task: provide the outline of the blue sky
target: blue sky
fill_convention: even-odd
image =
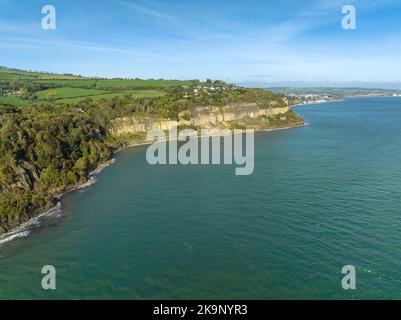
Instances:
[[[246,0],[74,0],[0,0],[0,65],[25,69],[72,73],[95,76],[152,78],[201,79],[210,78],[236,82],[269,82],[330,81],[334,82],[355,81],[401,81],[401,0],[317,0]],[[41,7],[47,4],[55,5],[57,14],[57,30],[43,30],[41,26]],[[341,8],[347,4],[355,5],[357,15],[357,30],[344,30],[341,26],[342,15]]]

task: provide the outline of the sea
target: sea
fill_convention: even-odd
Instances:
[[[60,205],[0,242],[0,299],[401,299],[401,97],[368,97],[294,107],[308,124],[302,127],[255,134],[254,173],[247,176],[235,176],[235,165],[150,165],[146,160],[147,145],[128,149],[117,154],[114,163],[92,178],[94,183],[65,195]],[[56,273],[56,290],[45,290],[42,285],[44,266],[53,266]],[[344,265],[354,268],[355,290],[343,287]]]

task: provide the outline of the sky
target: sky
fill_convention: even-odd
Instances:
[[[284,84],[292,83],[395,82],[401,80],[401,0],[235,0],[16,0],[0,0],[0,65],[29,70],[81,74],[87,76],[167,79],[219,79],[235,83],[255,83]],[[344,16],[341,10],[344,5],[354,5],[356,12],[356,30],[344,30],[341,23]],[[44,30],[41,25],[44,15],[41,11],[44,5],[53,5],[56,10],[56,30]]]

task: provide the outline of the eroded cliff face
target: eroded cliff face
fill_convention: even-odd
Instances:
[[[39,180],[39,175],[36,168],[32,166],[32,165],[25,161],[19,161],[15,167],[9,167],[10,174],[8,175],[12,177],[11,181],[4,182],[0,180],[0,193],[5,193],[15,191],[28,191],[33,189],[35,181]]]
[[[152,129],[159,129],[165,131],[169,131],[172,127],[177,126],[177,121],[166,119],[154,117],[142,116],[133,116],[129,117],[118,118],[112,121],[110,131],[114,136],[118,136],[135,133],[146,132]]]
[[[284,115],[289,111],[289,107],[274,107],[274,100],[271,107],[262,109],[255,103],[244,103],[230,104],[222,107],[210,106],[194,108],[190,110],[184,111],[179,114],[179,121],[159,118],[154,118],[146,116],[134,116],[115,119],[112,123],[110,131],[114,136],[120,136],[146,132],[152,129],[160,129],[168,132],[172,127],[183,126],[188,126],[202,128],[230,128],[233,122],[240,121],[246,124],[247,119],[253,122],[258,119],[280,115]]]
[[[249,118],[253,119],[257,118],[261,116],[269,116],[286,113],[289,109],[288,107],[278,108],[274,108],[260,109],[256,103],[241,103],[237,104],[233,104],[225,106],[220,108],[216,107],[202,107],[196,108],[190,111],[186,111],[180,115],[183,116],[186,112],[190,117],[190,124],[197,126],[204,126],[217,125],[221,123],[226,123],[231,121],[235,121],[242,120],[245,118]]]

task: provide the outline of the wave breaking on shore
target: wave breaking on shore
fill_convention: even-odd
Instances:
[[[0,246],[5,243],[13,240],[17,238],[28,237],[34,229],[39,228],[41,224],[41,218],[45,216],[48,217],[52,216],[57,217],[61,215],[62,211],[61,203],[59,201],[54,207],[43,213],[29,220],[17,228],[8,233],[4,234],[5,235],[0,236]]]
[[[3,244],[11,241],[18,238],[24,238],[29,236],[33,230],[39,228],[41,224],[41,219],[44,217],[60,217],[62,213],[62,207],[61,203],[62,197],[68,193],[79,190],[82,190],[96,183],[97,181],[96,177],[102,170],[111,165],[115,162],[115,158],[112,158],[111,160],[101,165],[89,174],[89,178],[88,181],[74,188],[69,189],[56,197],[59,200],[55,206],[39,215],[32,218],[18,227],[14,229],[7,233],[0,236],[0,249]]]

